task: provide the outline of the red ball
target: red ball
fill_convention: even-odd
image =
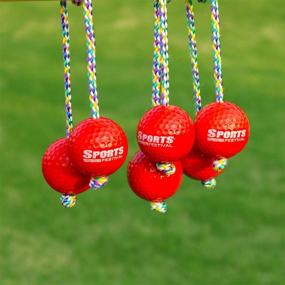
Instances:
[[[180,162],[175,162],[176,170],[175,174],[168,176],[157,170],[155,163],[151,162],[146,155],[142,152],[137,152],[131,160],[128,165],[128,181],[131,188],[135,194],[143,199],[152,202],[161,202],[167,199],[175,194],[179,187],[182,181],[183,175],[182,167]]]
[[[195,128],[192,120],[186,111],[176,106],[170,106],[156,106],[145,113],[139,123],[137,130],[137,140],[140,148],[152,161],[161,162],[175,161],[180,159],[189,153],[193,146],[195,135]]]
[[[216,177],[222,173],[224,171],[215,171],[213,167],[214,162],[215,158],[207,156],[195,148],[187,156],[182,159],[182,165],[184,173],[185,174],[191,178],[202,181],[206,181]]]
[[[107,118],[102,117],[97,119],[90,118],[83,121],[75,128],[70,137],[70,156],[77,169],[86,174],[93,177],[104,176],[110,175],[119,169],[123,164],[126,158],[128,151],[128,144],[126,135],[120,126],[113,121]]]
[[[204,108],[198,113],[196,121],[196,141],[197,145],[202,152],[215,157],[222,157],[229,158],[239,153],[246,145],[248,141],[250,133],[250,125],[247,117],[243,110],[234,104],[227,102],[222,103],[211,103]]]
[[[78,194],[85,191],[89,188],[89,182],[90,178],[77,172],[74,167],[70,159],[69,153],[68,140],[63,138],[56,141],[48,147],[43,157],[42,162],[42,172],[45,179],[48,184],[55,190],[63,194],[73,195]]]

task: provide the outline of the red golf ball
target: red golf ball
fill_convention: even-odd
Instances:
[[[182,181],[183,175],[182,167],[180,162],[175,162],[176,170],[175,174],[168,176],[157,170],[155,164],[149,160],[147,156],[142,152],[137,152],[131,160],[128,165],[128,181],[131,188],[136,195],[148,201],[153,202],[161,202],[167,199],[175,194],[179,187]]]
[[[222,173],[224,171],[215,171],[213,167],[214,162],[215,158],[206,155],[202,153],[197,149],[193,149],[187,156],[182,159],[182,165],[184,173],[185,174],[191,178],[198,180],[205,181],[209,180],[216,177]]]
[[[68,139],[63,138],[56,141],[50,145],[44,154],[42,161],[42,172],[45,179],[48,184],[55,190],[63,194],[73,195],[78,194],[85,191],[89,188],[89,182],[90,178],[77,172],[74,167],[70,159],[69,152],[68,143]]]
[[[223,103],[211,103],[200,111],[197,116],[196,123],[196,139],[197,145],[202,152],[215,157],[222,157],[229,158],[239,153],[246,145],[248,141],[250,133],[250,126],[248,118],[242,109],[231,103],[225,102]]]
[[[128,151],[127,137],[121,127],[113,121],[107,118],[102,117],[98,119],[89,118],[80,123],[73,131],[70,138],[70,155],[73,162],[77,168],[79,170],[83,173],[93,177],[104,176],[110,175],[119,169],[123,164],[126,158]]]
[[[180,159],[190,152],[194,143],[195,133],[195,129],[192,120],[186,111],[176,106],[173,106],[156,106],[145,113],[139,123],[137,130],[137,139],[140,149],[153,161],[159,162],[168,161],[175,161]]]

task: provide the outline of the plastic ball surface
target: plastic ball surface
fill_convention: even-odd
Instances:
[[[182,165],[184,174],[185,174],[191,178],[198,180],[205,181],[209,180],[219,175],[224,171],[215,171],[213,165],[215,161],[215,158],[206,155],[202,153],[197,149],[195,147],[188,155],[182,159]]]
[[[128,151],[128,144],[126,135],[120,126],[110,119],[102,117],[98,119],[89,118],[83,121],[75,128],[70,137],[70,154],[73,162],[79,171],[93,177],[104,176],[110,175],[119,169],[123,164],[126,158]]]
[[[137,130],[137,139],[140,149],[153,161],[159,162],[168,161],[175,161],[180,159],[190,152],[194,143],[195,135],[195,130],[193,122],[188,113],[179,107],[170,105],[171,106],[155,106],[144,114],[139,123]]]
[[[202,152],[212,156],[229,158],[239,153],[246,145],[248,141],[250,133],[250,126],[248,118],[242,109],[231,103],[225,102],[223,103],[211,103],[205,107],[198,113],[195,126],[196,126],[196,141],[197,145]]]
[[[63,138],[56,141],[50,145],[44,154],[42,161],[42,172],[45,179],[48,184],[55,190],[63,194],[73,195],[78,194],[85,191],[89,188],[89,182],[90,178],[77,172],[72,163],[70,159],[69,152],[68,139]]]
[[[128,182],[131,188],[135,194],[145,200],[152,202],[161,202],[169,198],[174,195],[179,188],[182,181],[183,175],[182,167],[180,162],[175,162],[176,172],[172,176],[167,176],[158,170],[153,162],[152,163],[144,153],[140,151],[141,152],[136,153],[129,163],[128,166]]]

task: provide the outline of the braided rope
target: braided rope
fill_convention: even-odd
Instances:
[[[165,175],[170,176],[174,174],[175,174],[176,170],[176,167],[174,163],[166,162],[162,163],[156,163],[156,168],[160,171],[164,173]]]
[[[97,84],[96,80],[97,76],[96,71],[96,42],[94,30],[92,0],[84,0],[83,4],[84,18],[85,30],[86,34],[87,52],[87,66],[88,76],[89,96],[91,111],[91,116],[95,119],[100,118],[99,111],[99,105],[97,91]]]
[[[88,75],[89,97],[91,110],[91,114],[92,118],[97,119],[100,117],[99,108],[99,103],[97,91],[97,85],[96,62],[96,41],[94,29],[93,12],[92,0],[84,0],[83,5],[83,9],[85,29],[86,34],[87,52],[87,67]],[[96,178],[91,178],[89,185],[91,189],[97,190],[105,186],[108,181],[108,177],[100,177]]]
[[[219,172],[220,172],[226,168],[228,163],[228,160],[225,158],[219,158],[221,159],[216,159],[213,163],[213,167],[214,171]]]
[[[213,49],[214,71],[215,88],[216,100],[218,102],[223,102],[224,92],[223,86],[222,69],[221,49],[220,38],[220,28],[219,9],[218,0],[211,0],[211,21],[212,35]]]
[[[197,114],[201,109],[202,107],[200,80],[198,64],[198,58],[197,43],[196,36],[195,17],[193,5],[193,1],[191,0],[187,0],[185,1],[186,5],[186,12],[187,24],[189,43],[190,58],[191,60],[192,68],[193,86],[194,98],[195,110]]]
[[[153,57],[152,80],[153,78],[152,87],[152,97],[153,105],[156,106],[161,105],[165,106],[169,105],[169,63],[168,42],[168,38],[167,7],[168,0],[154,0],[154,52]],[[156,165],[157,169],[166,175],[169,176],[174,174],[176,170],[175,165],[172,163],[164,162],[166,163],[157,163]]]
[[[62,42],[64,70],[64,79],[65,101],[66,123],[66,136],[68,139],[73,129],[72,106],[71,83],[71,78],[70,55],[70,46],[69,25],[67,4],[67,0],[61,0],[60,3],[60,14],[61,18],[62,36]]]
[[[165,214],[167,211],[167,206],[166,202],[153,202],[149,203],[151,204],[151,209],[152,211],[156,211],[156,212]]]
[[[98,190],[102,188],[108,183],[109,179],[109,178],[105,176],[100,176],[102,177],[92,178],[91,179],[89,183],[89,187],[94,190]]]
[[[161,60],[160,36],[159,32],[160,24],[160,17],[159,0],[154,0],[154,48],[153,57],[152,78],[152,100],[153,106],[157,106],[160,105],[160,99],[161,79],[161,64],[162,58]]]
[[[209,189],[213,189],[215,188],[217,184],[215,179],[214,178],[204,181],[202,181],[202,185],[206,188]]]
[[[73,195],[62,195],[60,198],[61,203],[63,207],[67,208],[71,208],[75,206],[77,200],[77,196]]]
[[[170,86],[169,77],[169,57],[168,36],[168,30],[167,9],[167,0],[159,0],[160,8],[160,34],[161,42],[160,40],[161,48],[162,59],[161,70],[161,105],[166,106],[170,105],[169,104],[169,90]]]

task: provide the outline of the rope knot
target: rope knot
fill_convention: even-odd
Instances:
[[[222,159],[218,159],[213,162],[213,169],[218,172],[219,172],[223,171],[226,167],[228,163],[228,160],[225,158],[220,158]]]
[[[156,163],[156,166],[158,170],[162,172],[168,176],[170,176],[174,174],[175,174],[176,170],[176,168],[175,164],[167,162],[162,162],[164,163]]]
[[[102,177],[92,178],[91,179],[89,185],[90,188],[94,190],[98,190],[102,188],[108,183],[109,179],[109,178],[105,176],[100,176]]]
[[[63,207],[67,208],[71,208],[75,206],[77,200],[77,196],[75,195],[62,195],[60,198],[61,203]]]
[[[215,179],[214,178],[204,181],[202,181],[202,185],[206,188],[209,189],[213,189],[215,188],[217,184]]]
[[[166,202],[162,201],[164,202],[151,202],[151,209],[152,211],[156,211],[156,212],[165,214],[167,211],[167,206]]]

